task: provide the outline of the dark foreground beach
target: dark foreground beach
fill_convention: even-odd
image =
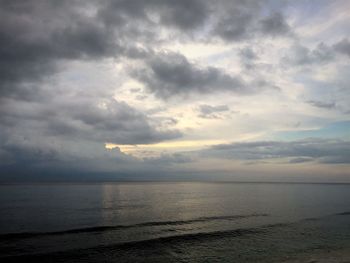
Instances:
[[[309,255],[301,256],[297,257],[294,259],[283,261],[286,263],[297,263],[301,262],[312,263],[346,263],[350,262],[350,247],[345,249],[329,251],[331,250],[324,250],[316,251],[313,253]]]
[[[162,184],[138,183],[140,184],[33,186],[2,186],[2,197],[1,208],[4,215],[1,219],[0,262],[291,262],[350,262],[350,185],[256,184],[222,184],[176,183]],[[34,187],[36,195],[31,195]],[[11,196],[5,192],[11,191]],[[12,193],[17,193],[16,198]]]

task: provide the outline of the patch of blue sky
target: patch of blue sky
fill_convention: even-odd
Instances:
[[[305,139],[306,138],[332,138],[337,139],[350,140],[350,121],[344,121],[332,123],[322,128],[309,130],[295,131],[285,131],[274,134],[273,138],[276,140],[286,140],[288,141]]]

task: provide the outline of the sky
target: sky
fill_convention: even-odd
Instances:
[[[283,0],[220,0],[216,1],[202,0],[108,0],[104,1],[82,0],[27,0],[0,0],[0,182],[39,181],[171,180],[283,181],[322,182],[350,182],[350,12],[350,1],[302,0],[291,1]]]

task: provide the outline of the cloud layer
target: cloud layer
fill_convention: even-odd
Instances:
[[[202,168],[201,163],[209,158],[219,159],[224,163],[207,169],[220,169],[232,160],[251,161],[265,161],[298,165],[318,164],[323,167],[349,164],[349,138],[324,128],[332,124],[347,123],[350,111],[349,72],[350,46],[348,30],[349,17],[345,12],[349,4],[341,0],[317,5],[319,12],[304,13],[315,8],[310,1],[302,1],[292,4],[287,1],[262,1],[220,0],[215,2],[204,0],[151,0],[147,1],[129,0],[96,1],[92,0],[54,1],[41,0],[35,1],[5,0],[0,3],[0,174],[11,180],[10,174],[16,175],[18,179],[43,173],[124,173],[193,171]],[[317,139],[290,140],[287,135],[294,132],[301,134],[306,131]],[[114,149],[106,149],[106,145],[112,145]],[[282,134],[280,138],[275,138],[276,134]]]
[[[287,142],[279,141],[260,141],[241,143],[224,144],[212,146],[210,149],[202,151],[204,155],[212,157],[250,161],[254,160],[256,161],[278,159],[282,159],[287,158],[290,163],[301,163],[315,161],[323,163],[335,164],[342,163],[350,164],[350,143],[346,141],[326,139],[305,139],[303,140]]]

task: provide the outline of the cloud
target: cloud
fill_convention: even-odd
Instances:
[[[209,7],[206,1],[195,0],[165,1],[160,0],[156,1],[156,5],[162,10],[160,13],[161,22],[167,25],[174,26],[180,29],[185,30],[194,29],[202,25],[209,16]]]
[[[168,0],[164,1],[159,0],[143,1],[130,0],[97,2],[93,1],[61,1],[57,3],[53,1],[15,1],[1,1],[0,24],[1,47],[0,52],[0,96],[11,96],[26,98],[25,94],[31,94],[36,91],[35,84],[56,72],[66,61],[87,59],[94,60],[108,58],[126,57],[132,59],[143,59],[148,57],[155,44],[166,41],[170,41],[174,36],[179,38],[192,35],[191,30],[203,28],[212,22],[211,18],[214,13],[216,17],[222,18],[221,13],[226,12],[227,18],[235,21],[220,21],[214,33],[225,39],[232,39],[246,34],[246,27],[251,24],[261,23],[260,29],[253,29],[268,35],[282,33],[281,27],[285,26],[282,15],[274,14],[256,21],[263,4],[221,1],[216,6],[207,1],[190,0],[172,1]],[[233,84],[238,85],[237,81],[213,68],[208,68],[207,73],[203,72],[199,79],[205,82],[210,79],[220,79],[221,85],[225,81],[225,86]],[[212,35],[204,36],[210,41]],[[205,91],[207,85],[203,84]],[[160,94],[164,97],[166,92]],[[239,27],[233,29],[229,27]]]
[[[199,115],[197,115],[201,118],[205,118],[212,119],[220,118],[220,116],[216,114],[219,113],[226,112],[230,110],[228,106],[226,105],[221,105],[213,106],[205,104],[198,106]]]
[[[30,82],[39,80],[56,69],[54,61],[61,59],[75,59],[84,56],[102,56],[112,51],[112,46],[110,34],[106,31],[104,27],[87,19],[80,12],[86,5],[80,6],[72,3],[71,5],[64,1],[56,4],[51,1],[2,1],[0,24],[1,45],[0,52],[1,61],[0,68],[0,85],[1,93],[13,91],[17,84],[25,81]]]
[[[217,17],[219,18],[213,28],[212,34],[219,37],[225,41],[241,41],[258,37],[282,37],[292,35],[292,30],[286,21],[284,15],[279,11],[268,13],[264,12],[264,8],[269,4],[264,1],[227,1],[217,5],[222,9],[218,11]]]
[[[81,171],[120,172],[159,170],[193,161],[191,154],[156,151],[157,156],[147,159],[139,159],[116,148],[112,150],[105,149],[105,143],[124,145],[151,144],[181,138],[187,140],[229,141],[234,135],[229,131],[220,133],[223,127],[236,127],[235,135],[245,137],[261,131],[255,124],[255,120],[267,126],[266,131],[281,127],[270,120],[274,106],[290,110],[292,105],[305,107],[302,97],[321,99],[306,102],[314,107],[340,110],[331,112],[336,120],[345,117],[339,111],[347,112],[348,84],[348,68],[335,59],[349,56],[349,40],[334,30],[331,37],[321,35],[315,38],[313,28],[309,29],[307,39],[303,39],[303,32],[285,3],[266,1],[219,0],[215,2],[206,0],[115,0],[98,1],[92,0],[33,1],[5,0],[0,3],[0,174],[13,174],[49,172],[77,172]],[[284,158],[291,163],[321,162],[326,163],[348,163],[348,142],[333,140],[317,141],[307,140],[302,142],[262,142],[217,146],[202,151],[203,156],[216,156],[226,160],[231,158],[247,161]],[[324,74],[315,70],[319,78],[309,85],[305,76],[296,75],[291,71],[286,73],[278,62],[284,49],[294,43],[300,43],[293,46],[283,61],[284,65],[316,67],[325,64],[331,70]],[[296,121],[291,121],[287,111],[285,122],[307,124],[310,112],[302,112]],[[231,112],[228,105],[234,105],[243,113],[232,121],[227,118]],[[195,117],[216,119],[216,127],[200,126],[209,122],[194,121]],[[310,48],[306,43],[317,43],[321,39],[335,39],[334,44],[322,43]],[[261,90],[282,87],[279,93],[260,94]],[[332,93],[335,102],[329,99],[328,93]],[[327,82],[328,75],[332,75],[333,80]],[[303,85],[303,91],[294,86]],[[251,95],[250,100],[242,95]],[[306,111],[315,111],[305,106]]]
[[[201,67],[194,63],[188,61],[186,57],[180,54],[168,52],[166,53],[158,54],[148,60],[144,69],[132,71],[132,74],[135,78],[144,83],[149,91],[153,93],[157,96],[164,99],[177,95],[187,95],[193,93],[210,93],[220,91],[229,91],[240,94],[243,94],[251,92],[250,90],[239,77],[232,76],[226,73],[221,69],[213,67]]]
[[[0,155],[2,160],[13,165],[55,163],[55,166],[63,167],[72,160],[83,165],[84,160],[98,159],[101,164],[112,159],[118,163],[131,159],[121,152],[108,155],[103,143],[132,144],[146,144],[181,137],[181,132],[170,128],[165,122],[154,119],[124,102],[112,99],[113,91],[101,85],[89,89],[87,83],[77,81],[67,86],[57,85],[58,76],[48,80],[55,73],[71,66],[70,62],[81,61],[97,61],[110,58],[126,57],[130,59],[143,59],[149,52],[146,48],[130,44],[134,41],[153,38],[152,34],[147,34],[145,27],[139,26],[139,21],[132,21],[124,15],[132,16],[132,12],[124,12],[129,4],[140,5],[140,1],[113,1],[109,2],[81,1],[40,1],[2,1],[0,11],[0,36],[1,40],[0,53],[0,108],[1,132]],[[127,6],[114,13],[114,20],[109,17],[103,17],[104,11],[112,2]]]
[[[147,163],[145,164],[150,164],[158,166],[167,166],[177,164],[183,164],[193,162],[194,160],[192,157],[183,153],[175,153],[171,154],[163,153],[160,156],[156,157],[147,157],[143,158],[143,162]]]
[[[245,61],[251,61],[257,59],[258,57],[257,55],[252,48],[248,47],[244,47],[246,48],[241,49],[239,53],[240,57]]]
[[[344,37],[344,39],[332,45],[328,45],[322,42],[318,43],[318,45],[313,49],[297,44],[292,47],[288,55],[282,58],[282,61],[290,65],[296,66],[319,65],[323,65],[331,62],[335,60],[337,54],[345,55],[350,57],[350,43],[348,39]]]
[[[213,31],[214,34],[227,41],[239,41],[250,37],[252,33],[251,34],[250,28],[252,21],[253,16],[249,13],[240,13],[239,10],[235,10],[233,14],[229,14],[218,22],[216,26]]]
[[[1,109],[1,119],[10,137],[18,133],[28,134],[33,130],[33,137],[35,132],[41,132],[36,136],[44,136],[48,137],[53,136],[76,138],[82,138],[103,143],[107,142],[119,144],[147,144],[180,137],[181,133],[175,130],[158,130],[157,125],[161,125],[135,109],[124,102],[119,102],[113,99],[105,99],[98,101],[89,99],[85,99],[70,101],[68,99],[63,101],[52,101],[51,105],[43,104],[31,103],[16,105],[10,105],[12,101],[8,101],[8,106]],[[25,107],[26,111],[21,113],[19,106],[23,109]]]
[[[333,48],[338,52],[342,54],[346,55],[350,57],[350,43],[348,39],[346,38],[344,38],[344,39],[334,45]]]
[[[263,10],[268,3],[264,1],[257,2],[251,1],[242,1],[238,0],[232,1],[219,0],[214,5],[211,1],[189,0],[181,0],[177,1],[165,0],[152,0],[148,1],[126,0],[120,1],[108,1],[99,12],[99,16],[108,24],[119,25],[131,20],[137,21],[141,27],[145,24],[148,29],[142,33],[151,33],[152,37],[158,35],[153,33],[151,28],[164,27],[170,29],[177,29],[184,36],[196,37],[192,34],[194,30],[202,30],[200,35],[205,37],[210,41],[212,34],[229,41],[235,40],[239,40],[260,35],[271,36],[286,35],[291,30],[282,13],[277,11],[266,15]],[[133,30],[138,31],[133,26]]]
[[[299,158],[294,158],[289,160],[289,163],[302,163],[311,162],[315,159],[311,158],[303,157],[297,157]]]
[[[104,143],[127,144],[147,144],[181,137],[182,133],[175,129],[171,129],[169,125],[160,120],[152,119],[124,102],[120,102],[113,99],[79,98],[56,97],[48,103],[22,101],[20,104],[12,99],[4,100],[0,112],[1,129],[0,134],[1,139],[0,146],[0,170],[11,167],[11,171],[23,172],[23,168],[35,171],[65,170],[84,171],[94,170],[105,171],[110,169],[119,171],[129,169],[127,165],[131,162],[135,164],[140,165],[138,160],[119,151],[110,151],[104,148]]]
[[[280,13],[275,13],[271,14],[267,17],[260,20],[260,30],[262,34],[274,36],[278,36],[278,35],[282,36],[287,34],[290,33],[291,29],[290,27],[285,20],[284,16]]]
[[[290,163],[299,163],[306,160],[309,161],[313,160],[322,163],[349,163],[350,159],[344,156],[350,156],[350,142],[337,139],[305,139],[303,140],[287,142],[279,141],[265,141],[247,142],[217,145],[213,146],[206,150],[203,150],[201,154],[206,157],[242,160],[267,160],[285,158],[291,158]]]
[[[207,1],[191,0],[181,0],[177,1],[165,0],[152,0],[148,1],[128,0],[122,0],[120,1],[108,1],[106,6],[100,10],[100,16],[104,18],[107,23],[116,24],[125,23],[125,20],[133,19],[140,20],[144,23],[151,25],[157,22],[164,25],[177,28],[185,31],[193,29],[203,24],[208,17],[210,12],[208,3]]]
[[[252,70],[256,69],[256,65],[255,63],[259,58],[258,56],[251,47],[247,46],[246,47],[240,50],[239,53],[238,53],[243,67],[248,70]]]
[[[320,64],[324,64],[330,62],[334,59],[335,55],[333,49],[323,43],[319,43],[315,49],[311,50],[308,48],[304,46],[300,45],[296,45],[292,47],[289,55],[288,55],[282,59],[284,63],[295,66],[302,66],[315,64],[319,65]]]
[[[334,102],[326,102],[320,101],[310,100],[306,102],[315,107],[321,108],[332,109],[336,107],[336,103]]]
[[[139,1],[106,1],[102,2],[90,1],[61,1],[57,3],[53,1],[16,1],[2,1],[0,10],[0,35],[1,39],[0,56],[0,96],[12,96],[21,97],[31,83],[35,84],[56,72],[66,61],[83,60],[98,60],[110,58],[126,57],[132,59],[144,58],[150,51],[151,47],[137,45],[132,43],[146,43],[150,45],[159,39],[148,12],[154,11],[159,14],[164,23],[177,25],[181,28],[200,23],[200,10],[205,9],[200,7],[202,3],[194,0],[186,1],[151,1],[147,2]],[[37,92],[31,88],[30,93]],[[195,8],[199,12],[192,12]]]

